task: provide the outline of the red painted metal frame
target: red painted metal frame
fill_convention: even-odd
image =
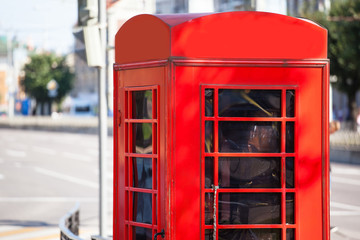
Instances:
[[[113,75],[114,91],[113,100],[114,112],[113,121],[114,131],[113,129],[114,134],[113,139],[114,139],[113,146],[113,165],[114,163],[113,172],[113,179],[114,177],[113,190],[114,197],[113,204],[113,235],[119,239],[119,212],[121,206],[119,206],[119,188],[118,184],[119,178],[118,154],[119,150],[119,145],[118,145],[121,120],[121,115],[119,103],[119,86],[118,71],[113,70]]]

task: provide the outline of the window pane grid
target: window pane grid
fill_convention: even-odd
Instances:
[[[288,170],[286,167],[286,158],[294,158],[294,167],[296,170],[296,147],[297,139],[293,136],[297,136],[297,113],[293,110],[289,110],[289,92],[291,92],[293,98],[290,103],[295,104],[295,97],[296,93],[295,89],[286,87],[280,88],[281,96],[281,116],[277,117],[219,117],[218,105],[219,97],[219,89],[233,88],[234,87],[212,86],[207,86],[202,89],[203,100],[205,96],[204,92],[206,87],[207,92],[213,92],[213,97],[214,101],[212,104],[214,116],[211,115],[211,111],[207,110],[206,116],[204,104],[202,106],[202,131],[205,132],[205,121],[209,121],[213,122],[214,136],[213,142],[214,146],[213,151],[206,151],[205,143],[202,152],[202,169],[205,169],[205,158],[207,159],[212,158],[214,163],[213,169],[214,173],[214,183],[212,186],[219,186],[219,158],[224,157],[280,157],[281,161],[280,188],[260,188],[256,189],[220,188],[216,190],[217,194],[224,193],[279,193],[281,197],[280,224],[235,224],[225,225],[218,222],[219,216],[217,215],[216,229],[224,229],[270,229],[274,228],[274,232],[278,230],[279,239],[287,240],[291,234],[293,240],[293,233],[297,225],[293,215],[294,222],[290,223],[287,219],[287,210],[286,199],[289,193],[294,197],[294,207],[297,199],[296,188],[286,188],[287,174]],[[230,153],[224,152],[219,153],[219,142],[218,127],[220,121],[249,122],[280,122],[280,149],[279,153],[273,153],[233,152]],[[294,150],[291,152],[287,152],[287,140],[286,127],[288,122],[292,124],[294,131],[292,134],[293,139],[291,143]],[[202,220],[203,225],[202,232],[204,239],[213,239],[213,225],[207,225]],[[202,192],[208,194],[215,192],[213,188],[208,188],[209,184],[202,183]],[[219,197],[214,204],[219,208]],[[202,170],[202,179],[205,179],[205,170]],[[216,239],[218,239],[219,233],[217,230],[216,235]],[[263,87],[255,87],[255,89],[263,89]],[[297,110],[296,106],[292,106],[293,109]],[[203,136],[201,141],[206,142]],[[295,215],[295,207],[292,208]],[[248,88],[253,90],[253,87]]]
[[[158,87],[140,87],[135,88],[128,88],[125,92],[125,166],[125,206],[126,211],[125,215],[126,233],[127,238],[134,239],[145,237],[151,239],[154,234],[157,230],[157,214],[159,210],[157,206],[158,202],[158,170],[159,166],[158,155],[158,137],[159,133],[158,124],[158,111],[159,107],[158,96]]]

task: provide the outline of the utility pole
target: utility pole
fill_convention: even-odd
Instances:
[[[106,180],[106,157],[107,125],[107,115],[106,92],[106,19],[106,0],[98,0],[99,17],[100,41],[101,45],[100,49],[103,54],[103,58],[104,63],[98,67],[99,75],[98,95],[99,101],[99,164],[100,170],[99,174],[100,188],[100,209],[99,213],[100,219],[100,235],[105,237],[106,233],[106,229],[108,225],[107,220],[107,214],[108,210],[107,205],[107,196],[108,190]]]
[[[107,165],[107,156],[106,152],[107,148],[107,115],[106,92],[106,29],[107,25],[106,6],[106,0],[78,0],[78,6],[79,24],[82,28],[84,39],[87,63],[89,67],[96,67],[98,70],[98,104],[99,108],[98,115],[99,141],[99,236],[106,237],[108,225],[107,217],[108,209],[108,202],[107,200],[108,188],[106,180],[107,173],[106,169]]]

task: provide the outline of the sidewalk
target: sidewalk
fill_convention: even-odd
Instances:
[[[345,147],[341,148],[337,146],[335,147],[331,146],[330,149],[330,161],[333,162],[343,163],[356,164],[360,164],[360,149],[346,149]]]
[[[360,164],[360,133],[355,131],[345,130],[339,130],[330,136],[330,161],[334,162],[345,163],[356,164]]]
[[[11,118],[4,117],[0,118],[0,128],[30,129],[33,130],[53,131],[70,132],[77,133],[98,134],[98,117],[82,117],[62,116],[55,118],[44,116],[26,116],[28,117],[20,116],[15,117]],[[113,134],[113,119],[109,117],[107,122],[108,128],[108,134],[111,135]]]

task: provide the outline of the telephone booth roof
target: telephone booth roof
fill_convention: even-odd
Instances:
[[[190,14],[158,15],[151,15],[145,14],[136,16],[127,21],[116,34],[115,41],[115,64],[123,64],[167,59],[171,57],[182,58],[215,59],[255,59],[314,60],[327,58],[327,30],[311,21],[304,19],[300,19],[278,14],[261,12],[238,12]]]

